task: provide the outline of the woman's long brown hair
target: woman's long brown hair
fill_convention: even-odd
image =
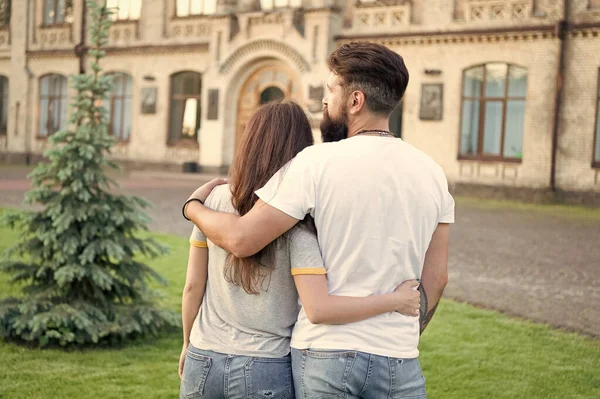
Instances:
[[[261,107],[251,118],[246,126],[237,150],[230,176],[233,205],[241,216],[250,211],[258,199],[254,191],[263,187],[276,172],[306,147],[314,144],[310,123],[302,108],[296,102],[271,102]],[[254,255],[246,258],[238,258],[230,254],[227,259],[225,274],[227,281],[240,286],[249,294],[258,294],[266,278],[269,277],[274,267],[276,240]]]

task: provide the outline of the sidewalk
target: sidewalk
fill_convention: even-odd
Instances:
[[[134,170],[126,172],[117,173],[112,177],[115,177],[122,188],[141,188],[146,187],[150,188],[158,186],[182,186],[189,187],[195,185],[199,185],[216,178],[225,178],[228,176],[222,174],[165,172],[149,170]],[[30,185],[27,177],[34,167],[19,165],[0,165],[0,191],[24,191],[29,189]]]

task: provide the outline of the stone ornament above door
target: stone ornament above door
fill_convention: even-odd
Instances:
[[[273,40],[258,40],[242,46],[233,52],[223,63],[220,68],[220,74],[226,74],[233,70],[235,66],[239,64],[247,57],[256,57],[260,53],[270,53],[273,57],[281,56],[285,59],[291,62],[300,73],[305,73],[310,71],[310,65],[299,52],[290,46]]]

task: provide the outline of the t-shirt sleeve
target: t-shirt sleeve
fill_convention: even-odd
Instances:
[[[440,219],[439,223],[455,223],[455,202],[451,194],[447,190],[444,194],[444,198],[442,202],[442,210]]]
[[[192,246],[200,248],[207,248],[207,239],[203,232],[196,226],[195,225],[191,234],[190,239],[189,241]]]
[[[315,199],[315,182],[310,161],[311,157],[305,150],[297,155],[295,158],[283,167],[260,189],[255,194],[266,203],[296,219],[301,220],[314,209]]]
[[[290,233],[289,242],[291,270],[292,275],[321,275],[326,274],[326,270],[323,261],[316,234],[310,231],[303,226],[296,226]]]

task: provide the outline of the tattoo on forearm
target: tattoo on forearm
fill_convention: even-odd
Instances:
[[[438,301],[433,307],[426,315],[421,323],[421,333],[423,332],[428,325],[432,318],[436,310],[439,303]]]

